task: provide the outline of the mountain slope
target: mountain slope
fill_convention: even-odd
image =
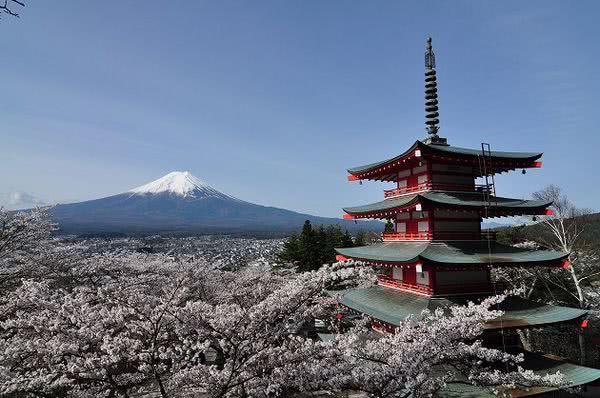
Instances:
[[[210,233],[269,232],[284,232],[300,229],[306,218],[315,224],[339,224],[350,230],[363,229],[382,230],[381,224],[377,222],[365,222],[356,224],[351,221],[332,218],[318,217],[278,208],[259,205],[243,201],[218,191],[187,172],[173,172],[157,180],[133,189],[128,192],[104,198],[77,203],[58,205],[52,209],[52,213],[62,232],[75,233],[116,232],[129,233],[180,232]]]

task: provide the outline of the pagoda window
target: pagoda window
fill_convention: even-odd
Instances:
[[[429,230],[429,221],[420,221],[422,222],[418,222],[418,232],[428,232]]]
[[[398,222],[396,225],[396,232],[401,233],[406,233],[406,223],[404,222]]]
[[[392,275],[393,279],[401,281],[403,280],[403,269],[400,267],[394,267],[392,271]]]
[[[406,188],[408,184],[408,180],[406,179],[401,179],[403,180],[398,180],[397,185],[398,188]]]
[[[426,174],[422,174],[424,175],[419,175],[417,180],[417,184],[420,185],[426,183],[428,180],[428,175]]]
[[[430,286],[429,285],[429,272],[427,271],[423,271],[421,272],[417,272],[416,275],[416,280],[417,284]]]

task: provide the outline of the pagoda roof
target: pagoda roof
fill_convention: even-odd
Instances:
[[[439,298],[424,296],[396,289],[383,287],[377,285],[372,287],[348,289],[341,291],[330,291],[329,294],[336,298],[340,304],[393,326],[397,326],[410,315],[420,315],[425,309],[433,311],[439,308],[446,309],[455,305],[466,305],[469,301],[473,301],[473,297],[464,296]],[[588,311],[582,309],[548,305],[513,296],[509,296],[497,308],[505,312],[502,316],[484,325],[485,329],[492,330],[504,328],[519,328],[573,321],[586,315]]]
[[[550,387],[542,386],[530,387],[526,389],[522,388],[516,388],[510,391],[512,397],[521,397],[532,396],[562,389],[575,387],[591,383],[600,379],[600,369],[591,368],[567,362],[557,357],[524,351],[519,351],[515,350],[512,354],[523,354],[524,360],[518,365],[526,369],[531,370],[535,373],[542,376],[548,374],[552,374],[559,372],[565,377],[566,385],[559,387]],[[462,383],[460,379],[458,383],[449,382],[446,386],[439,391],[438,395],[443,398],[496,398],[499,396],[493,392],[498,388],[470,385],[466,379]]]
[[[552,201],[525,200],[491,196],[489,203],[482,192],[462,192],[464,191],[452,192],[429,191],[420,193],[387,199],[374,203],[361,206],[342,208],[345,212],[353,216],[371,216],[379,213],[381,217],[385,217],[389,214],[380,214],[393,210],[398,210],[413,206],[418,203],[438,205],[445,207],[450,207],[473,208],[479,209],[487,206],[491,213],[496,213],[499,211],[522,214],[533,214],[524,212],[531,211],[536,212],[544,210],[552,204]]]
[[[349,258],[382,264],[409,264],[421,261],[427,264],[442,265],[452,267],[460,267],[472,265],[506,264],[515,265],[555,265],[559,266],[569,254],[550,250],[532,250],[503,245],[494,241],[489,241],[436,241],[414,242],[385,242],[350,248],[340,248],[334,249],[341,255]]]
[[[417,140],[410,148],[403,153],[394,157],[380,161],[347,169],[349,173],[355,176],[374,171],[384,166],[388,166],[398,161],[402,161],[414,156],[414,150],[420,149],[424,158],[434,156],[464,158],[476,161],[482,154],[481,149],[474,149],[431,143],[428,144],[421,141]],[[491,157],[492,163],[505,164],[502,166],[496,167],[497,171],[507,171],[515,168],[528,167],[538,167],[533,163],[542,157],[543,152],[519,152],[497,151],[492,151],[488,154],[486,151],[486,158]],[[518,165],[512,165],[512,163],[518,163]]]
[[[567,362],[562,358],[551,355],[546,355],[525,351],[512,349],[508,351],[512,354],[522,354],[524,358],[523,362],[519,363],[522,368],[530,370],[539,375],[553,374],[559,372],[564,376],[566,384],[560,387],[540,386],[530,387],[526,389],[522,388],[516,388],[511,391],[513,397],[519,397],[532,396],[566,388],[571,388],[591,383],[600,379],[600,369],[596,369]],[[449,381],[447,385],[438,392],[438,395],[443,398],[496,398],[499,396],[493,392],[498,388],[494,386],[477,386],[469,383],[466,377],[458,373],[455,382]],[[318,336],[323,342],[331,342],[339,335],[334,333],[319,333]],[[444,366],[439,368],[439,374],[446,374],[448,369]],[[375,338],[381,337],[380,333],[376,333]]]

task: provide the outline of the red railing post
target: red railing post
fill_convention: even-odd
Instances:
[[[423,240],[462,240],[490,240],[494,241],[497,239],[497,235],[496,231],[482,231],[481,233],[475,232],[463,232],[457,231],[455,232],[439,232],[435,233],[427,232],[404,232],[382,233],[381,235],[383,240],[389,241],[393,241],[395,240],[400,241]]]
[[[418,232],[414,233],[410,232],[402,233],[396,232],[394,233],[382,233],[382,239],[387,240],[431,240],[432,234],[428,232]]]
[[[459,191],[476,191],[479,186],[475,186],[466,184],[434,184],[429,181],[414,186],[410,186],[399,188],[395,188],[387,190],[384,190],[384,198],[394,197],[405,194],[427,190],[436,190]]]

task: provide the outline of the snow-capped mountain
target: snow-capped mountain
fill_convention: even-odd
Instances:
[[[315,224],[339,224],[351,230],[362,229],[381,229],[380,223],[371,222],[355,222],[339,219],[318,217],[279,208],[264,206],[244,201],[216,190],[189,172],[171,172],[156,180],[120,194],[99,199],[76,203],[57,205],[52,209],[52,213],[61,230],[67,233],[156,233],[160,232],[181,233],[190,233],[283,232],[300,229],[306,218]]]
[[[130,192],[137,195],[144,195],[166,193],[178,195],[184,198],[205,198],[209,197],[216,198],[238,200],[235,198],[220,192],[210,186],[203,181],[193,175],[188,171],[183,172],[172,172],[156,180],[133,189]]]
[[[0,206],[8,210],[18,210],[32,208],[38,206],[43,206],[47,204],[46,202],[30,194],[23,192],[11,192],[7,193],[0,193]]]

